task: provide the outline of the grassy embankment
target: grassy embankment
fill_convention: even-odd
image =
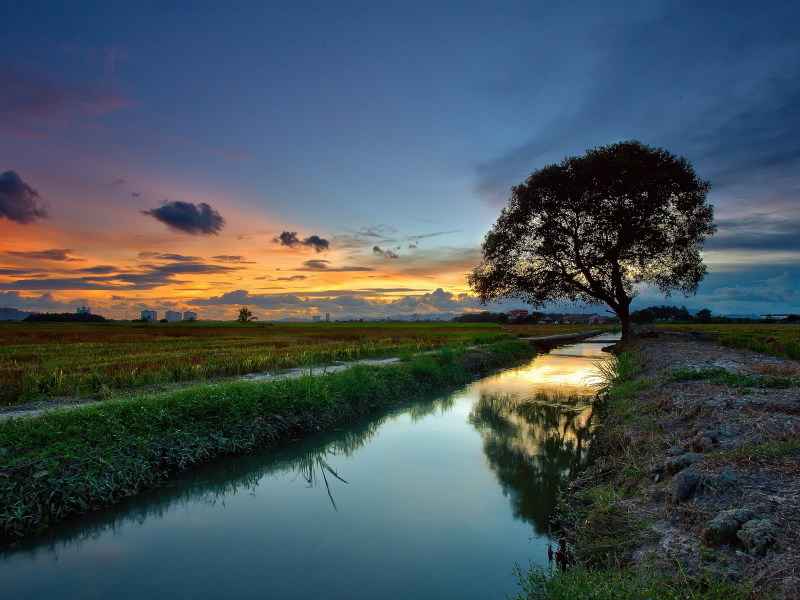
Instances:
[[[711,336],[720,344],[728,347],[752,351],[780,358],[800,360],[800,325],[792,324],[771,324],[760,323],[756,324],[714,324],[657,326],[666,331],[687,331],[692,329]]]
[[[435,353],[419,355],[394,365],[379,367],[356,365],[346,370],[322,376],[307,375],[297,379],[281,378],[263,382],[225,381],[215,385],[190,386],[167,394],[145,395],[66,410],[54,410],[38,418],[0,420],[0,543],[7,543],[73,516],[97,509],[161,483],[174,472],[225,455],[237,453],[310,431],[315,431],[411,396],[459,385],[489,371],[530,358],[535,352],[529,344],[517,341],[505,341],[487,346],[478,352],[462,348],[446,348]]]
[[[308,364],[312,359],[323,363],[395,356],[445,347],[490,343],[513,338],[519,335],[540,333],[535,326],[502,326],[491,324],[422,323],[418,324],[331,323],[311,324],[235,324],[229,323],[131,324],[112,323],[88,324],[0,324],[0,407],[60,396],[107,397],[115,391],[152,385],[279,370]],[[547,326],[544,333],[559,333],[587,326]]]
[[[663,600],[701,599],[706,600],[733,600],[747,598],[746,592],[713,577],[688,577],[679,567],[664,570],[663,565],[640,563],[630,566],[625,554],[647,539],[650,525],[646,516],[629,509],[628,500],[640,494],[634,482],[645,473],[648,459],[659,451],[657,406],[643,403],[641,392],[658,384],[660,379],[639,377],[640,366],[636,354],[629,352],[615,357],[604,365],[598,365],[603,377],[598,384],[600,426],[592,447],[596,462],[563,491],[557,512],[560,523],[572,538],[575,565],[565,571],[533,565],[517,572],[522,592],[516,596],[517,600],[612,600],[642,599]],[[719,372],[695,373],[687,369],[682,375],[688,377],[725,377],[733,375]]]

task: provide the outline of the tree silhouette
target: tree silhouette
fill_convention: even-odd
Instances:
[[[245,323],[249,323],[253,321],[258,320],[251,312],[248,307],[242,307],[239,311],[239,316],[238,314],[237,322]]]
[[[668,297],[673,290],[692,295],[707,272],[699,252],[707,235],[714,234],[713,207],[705,203],[710,184],[699,179],[689,163],[663,149],[646,146],[635,140],[589,150],[584,156],[572,157],[536,171],[522,184],[512,188],[511,198],[482,244],[483,260],[467,279],[483,303],[504,298],[520,299],[536,308],[555,302],[577,302],[589,305],[607,304],[620,319],[624,338],[630,335],[629,306],[637,293],[636,284],[653,284]]]

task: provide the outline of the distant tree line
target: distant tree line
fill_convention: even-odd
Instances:
[[[104,322],[111,321],[100,315],[85,313],[41,313],[29,315],[22,322],[34,323],[75,322],[83,323],[92,322]]]

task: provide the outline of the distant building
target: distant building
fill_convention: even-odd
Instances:
[[[165,317],[168,322],[179,322],[182,320],[182,316],[180,312],[168,310],[165,314]]]
[[[573,314],[563,316],[563,320],[565,323],[578,324],[585,324],[589,323],[589,319],[582,315]]]
[[[183,321],[197,320],[198,314],[195,312],[189,311],[185,311],[183,314]]]
[[[325,321],[328,322],[330,321],[330,314],[328,313],[326,313],[325,317]]]
[[[76,309],[77,314],[90,314],[90,307],[82,306]]]
[[[312,322],[316,322],[315,323],[321,322],[321,316],[317,315],[313,315],[315,316],[312,316]]]
[[[600,315],[594,315],[589,319],[589,323],[592,324],[607,324],[607,317]]]
[[[528,310],[522,309],[512,310],[507,312],[508,321],[511,322],[515,321],[516,319],[523,318],[527,317],[529,313]]]
[[[157,322],[157,311],[149,310],[141,310],[141,320],[153,322]]]

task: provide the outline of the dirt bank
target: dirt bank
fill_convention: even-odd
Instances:
[[[569,486],[559,518],[578,564],[600,569],[642,569],[694,581],[701,580],[728,581],[741,591],[751,588],[755,597],[775,593],[780,598],[800,598],[800,386],[800,363],[744,351],[734,350],[685,334],[638,340],[632,346],[643,370],[611,394],[596,441],[597,464]]]

